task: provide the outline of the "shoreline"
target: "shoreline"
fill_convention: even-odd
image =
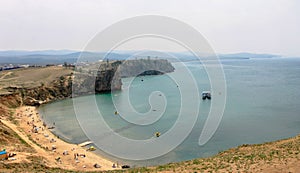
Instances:
[[[87,149],[76,144],[68,143],[57,136],[48,129],[49,127],[45,126],[38,112],[36,107],[32,106],[22,106],[15,109],[14,116],[19,125],[16,125],[9,121],[2,120],[2,122],[13,130],[24,140],[35,149],[37,154],[45,158],[45,164],[50,167],[56,168],[60,168],[68,170],[85,171],[93,171],[116,170],[120,168],[112,168],[113,164],[117,165],[117,164],[100,155],[87,150]],[[94,164],[100,165],[100,168],[95,168]]]
[[[43,123],[36,107],[30,106],[23,106],[15,109],[14,120],[1,120],[3,123],[14,131],[27,143],[36,151],[34,153],[22,152],[17,152],[16,160],[12,161],[10,159],[9,163],[17,163],[28,162],[27,156],[42,156],[45,166],[52,168],[59,168],[66,171],[77,171],[81,172],[92,171],[103,171],[120,170],[120,168],[113,168],[112,166],[114,163],[98,154],[88,151],[84,148],[76,144],[68,143],[60,139],[47,128],[42,129]],[[254,172],[259,172],[263,171],[272,172],[288,170],[292,172],[299,169],[299,148],[292,152],[292,156],[290,156],[290,147],[300,139],[300,135],[295,137],[287,138],[261,144],[243,145],[223,151],[216,155],[205,158],[198,158],[186,161],[172,163],[154,166],[134,168],[132,171],[164,172],[188,170],[201,170],[205,172],[211,172],[208,170],[222,170],[232,172],[236,172],[250,170]],[[33,124],[40,128],[37,133],[33,132]],[[102,168],[95,168],[93,165],[97,163]],[[74,154],[79,153],[78,160],[76,160]],[[52,145],[56,146],[55,152],[51,149]],[[289,149],[281,148],[281,146],[288,146]],[[62,154],[66,150],[68,151],[68,155]],[[213,167],[217,162],[219,166],[215,168]],[[53,138],[56,142],[50,142]],[[86,157],[80,157],[83,153]],[[296,144],[293,148],[297,147]],[[55,160],[59,157],[59,160]]]

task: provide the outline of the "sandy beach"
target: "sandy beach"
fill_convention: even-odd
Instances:
[[[45,164],[50,167],[58,167],[63,169],[81,171],[93,171],[108,170],[119,169],[117,168],[113,168],[114,163],[96,154],[91,151],[87,151],[86,148],[80,146],[75,144],[71,144],[64,141],[60,139],[52,133],[40,118],[39,114],[35,107],[29,106],[24,106],[16,109],[14,118],[15,117],[18,125],[6,120],[1,121],[8,126],[13,130],[25,141],[35,149],[35,155],[41,156],[45,158]],[[18,162],[26,158],[27,153],[17,153],[16,157],[15,155],[16,160],[11,162]],[[96,169],[95,164],[98,164]]]
[[[32,162],[27,157],[34,156],[43,156],[42,162],[45,165],[52,168],[60,168],[66,170],[72,170],[81,172],[86,171],[98,171],[118,169],[111,167],[114,163],[90,151],[86,151],[86,149],[78,145],[65,142],[55,136],[49,129],[44,127],[39,115],[35,107],[23,107],[17,108],[15,112],[15,120],[10,121],[2,119],[1,122],[10,128],[31,147],[30,151],[25,150],[17,152],[14,160],[9,159],[6,163],[28,163]],[[167,165],[138,169],[135,171],[164,172],[192,172],[195,170],[200,170],[204,172],[227,172],[297,172],[299,169],[299,142],[300,136],[296,136],[296,137],[269,143],[254,145],[247,145],[241,146],[224,151],[215,156],[208,158],[201,158],[179,163],[172,163]],[[6,146],[6,150],[9,152],[14,152],[13,146]],[[95,163],[101,166],[100,168],[94,168]]]

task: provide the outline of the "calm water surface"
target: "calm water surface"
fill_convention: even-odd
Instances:
[[[155,159],[144,161],[131,161],[118,159],[103,153],[99,149],[97,152],[121,163],[128,163],[132,165],[152,165],[185,160],[201,157],[205,157],[213,155],[223,150],[243,144],[248,144],[261,143],[290,137],[300,134],[300,59],[277,58],[279,59],[261,59],[227,60],[222,62],[226,78],[227,86],[227,102],[223,118],[219,127],[215,134],[209,142],[203,146],[198,146],[198,139],[211,105],[209,101],[201,101],[200,105],[199,116],[195,126],[186,140],[174,150],[166,155]],[[131,78],[123,79],[123,91],[112,93],[114,94],[102,94],[96,95],[96,101],[102,115],[109,126],[121,135],[134,139],[146,139],[152,137],[154,132],[158,131],[163,133],[170,129],[176,120],[180,107],[180,93],[176,85],[168,75],[163,75],[159,76],[136,77],[128,88]],[[88,140],[77,122],[73,106],[73,101],[70,99],[65,100],[41,106],[39,110],[45,122],[51,125],[54,121],[56,127],[54,132],[66,141],[78,143]],[[112,101],[112,97],[119,103],[127,101],[128,97],[124,91],[130,89],[129,94],[130,101],[135,109],[139,112],[145,113],[150,110],[150,106],[148,102],[149,94],[154,91],[161,91],[165,95],[168,104],[165,112],[161,118],[155,124],[144,126],[133,125],[114,115],[115,108]],[[197,82],[200,94],[203,90],[210,90],[209,81],[206,72],[200,63],[196,62],[186,62],[185,64],[192,72]],[[92,109],[88,103],[92,98],[92,96],[85,96],[77,98],[80,103],[82,109]],[[169,76],[181,75],[181,66],[175,63],[176,71]],[[97,122],[91,124],[91,127],[97,127]],[[189,88],[182,88],[183,91],[189,91]],[[96,112],[94,116],[99,116]],[[126,146],[122,146],[126,151]]]

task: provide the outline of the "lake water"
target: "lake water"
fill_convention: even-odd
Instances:
[[[200,101],[199,117],[192,131],[185,141],[174,150],[163,156],[154,159],[143,161],[132,161],[115,158],[99,150],[95,151],[121,163],[127,163],[133,165],[153,165],[186,160],[195,158],[212,156],[223,150],[243,144],[247,144],[262,143],[290,137],[294,136],[300,133],[300,59],[294,58],[277,58],[275,59],[258,59],[226,60],[222,61],[223,67],[225,73],[227,86],[227,100],[224,114],[219,127],[214,135],[209,142],[202,146],[198,145],[199,136],[202,129],[210,108],[210,101]],[[96,102],[103,117],[108,125],[118,133],[125,137],[139,140],[153,137],[153,133],[157,131],[163,134],[169,130],[175,122],[180,108],[180,93],[176,85],[168,75],[162,75],[158,76],[136,77],[128,88],[131,78],[123,79],[123,90],[112,94],[102,94],[96,95]],[[42,117],[47,124],[51,124],[55,121],[55,133],[68,142],[79,143],[88,140],[77,122],[74,110],[73,102],[70,98],[65,100],[56,102],[41,106],[39,110]],[[112,96],[115,102],[121,103],[129,101],[125,91],[130,89],[129,98],[134,108],[139,112],[144,113],[148,111],[152,111],[148,101],[150,93],[154,91],[161,91],[164,95],[167,101],[166,109],[163,115],[158,121],[153,124],[145,126],[133,125],[123,120],[120,116],[114,115],[116,109],[112,101]],[[200,63],[196,62],[185,62],[185,64],[191,71],[198,85],[199,92],[210,89],[209,81],[206,72]],[[94,97],[90,96],[75,98],[80,104],[81,109],[92,109],[88,103]],[[168,74],[171,76],[181,75],[181,65],[175,64],[176,70],[174,73]],[[90,124],[91,128],[98,126],[97,121]],[[100,116],[91,110],[91,116]],[[182,88],[183,91],[188,91],[190,88]],[[126,152],[126,146],[118,146],[123,147]],[[126,107],[121,109],[126,112]],[[191,111],[195,110],[191,107]]]

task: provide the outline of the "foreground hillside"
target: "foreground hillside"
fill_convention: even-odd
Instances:
[[[171,163],[167,165],[160,166],[146,169],[145,170],[152,172],[196,172],[265,172],[269,173],[272,172],[281,173],[285,172],[290,173],[295,173],[299,172],[300,168],[300,134],[298,136],[288,139],[272,142],[261,144],[247,145],[247,144],[221,152],[218,154],[212,157],[200,159],[194,159],[194,160],[177,163]]]

